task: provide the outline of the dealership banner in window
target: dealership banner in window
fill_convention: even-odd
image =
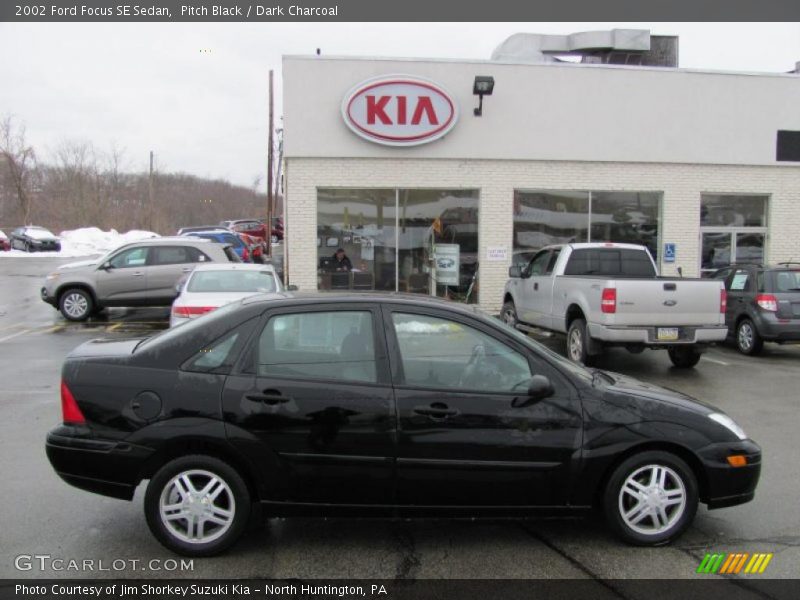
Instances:
[[[436,267],[436,280],[438,284],[447,285],[459,285],[460,255],[460,244],[436,244],[434,247],[434,259]]]

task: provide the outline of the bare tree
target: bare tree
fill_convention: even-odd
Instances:
[[[0,122],[0,156],[3,160],[17,201],[20,214],[24,223],[29,222],[33,199],[34,178],[36,170],[36,158],[34,150],[26,141],[24,125],[17,125],[12,116],[7,115]]]

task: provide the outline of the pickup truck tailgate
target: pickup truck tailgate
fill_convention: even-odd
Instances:
[[[683,326],[724,325],[725,315],[720,310],[722,282],[715,280],[687,279],[664,279],[651,280],[630,280],[622,279],[614,280],[612,284],[616,289],[616,313],[606,314],[607,324],[621,326]]]

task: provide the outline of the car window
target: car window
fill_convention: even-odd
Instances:
[[[165,265],[182,264],[208,261],[208,257],[204,254],[195,248],[190,246],[160,246],[153,248],[153,257],[150,264],[155,265]]]
[[[784,271],[775,271],[774,273],[775,291],[780,293],[785,292],[797,291],[800,290],[800,271],[786,270]]]
[[[374,383],[377,379],[372,313],[367,311],[331,311],[276,315],[269,320],[258,340],[258,354],[257,373],[261,376],[272,376]]]
[[[625,277],[656,277],[656,272],[647,252],[628,248],[581,248],[573,251],[568,260],[564,274],[573,276],[590,275]]]
[[[748,284],[749,273],[743,269],[737,269],[730,283],[729,291],[742,291],[746,289]]]
[[[265,293],[271,293],[276,291],[276,280],[271,270],[265,269],[263,270],[225,270],[195,271],[192,276],[186,289],[188,292],[205,293],[260,292]]]
[[[545,274],[546,268],[550,254],[550,250],[546,250],[539,253],[532,259],[528,268],[528,274],[532,276],[537,276]]]
[[[550,275],[552,273],[558,258],[560,254],[560,249],[555,249],[552,253],[548,262],[547,267],[545,273],[546,275]]]
[[[514,393],[524,389],[532,376],[527,358],[509,346],[478,330],[458,322],[432,316],[402,313],[393,313],[392,318],[399,348],[405,384],[417,387],[484,392],[503,392]]]
[[[224,336],[207,347],[202,349],[184,365],[184,369],[189,371],[204,372],[208,373],[211,372],[229,371],[235,358],[233,350],[237,341],[243,333],[241,327]]]
[[[137,247],[125,250],[114,256],[108,261],[113,268],[124,268],[141,267],[146,264],[149,249],[145,247]]]

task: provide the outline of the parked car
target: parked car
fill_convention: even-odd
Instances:
[[[761,352],[765,341],[779,344],[800,342],[800,263],[783,263],[766,267],[760,264],[735,264],[715,272],[712,277],[724,282],[728,298],[726,315],[729,337],[742,354],[755,355]]]
[[[185,237],[164,237],[144,240],[126,244],[98,259],[76,262],[62,266],[47,276],[41,291],[42,300],[60,310],[64,317],[71,321],[82,321],[107,307],[170,306],[177,294],[175,286],[182,275],[189,272],[199,263],[214,262],[239,262],[239,258],[229,245],[216,244],[204,239]]]
[[[632,352],[641,352],[644,348],[667,349],[672,362],[676,367],[690,368],[696,365],[704,348],[710,344],[724,341],[728,331],[725,323],[726,293],[721,283],[713,280],[659,277],[655,263],[646,247],[632,244],[602,243],[575,243],[547,247],[538,252],[525,268],[509,267],[510,278],[505,287],[502,315],[506,324],[525,330],[535,327],[567,334],[567,356],[575,362],[588,364],[608,345],[624,346]]]
[[[11,245],[9,239],[5,233],[0,229],[0,251],[7,251],[11,250]]]
[[[264,221],[254,219],[242,219],[240,220],[224,221],[219,224],[224,226],[235,232],[243,233],[266,240],[268,239],[267,232],[267,227]],[[272,243],[276,243],[282,239],[283,232],[272,227],[269,239]]]
[[[57,252],[61,250],[61,243],[59,238],[47,229],[39,226],[24,226],[13,230],[10,236],[10,244],[12,248],[27,251],[25,252],[46,251],[55,251]]]
[[[208,226],[195,226],[183,227],[177,230],[176,235],[180,236],[185,234],[197,232],[218,231],[224,231],[228,228],[220,226],[210,225]]]
[[[196,237],[210,240],[217,243],[226,244],[230,245],[239,257],[242,262],[250,262],[252,259],[251,247],[237,234],[225,229],[204,230],[195,231],[190,231],[181,235],[189,237]]]
[[[244,233],[235,233],[233,234],[239,237],[244,245],[249,249],[249,254],[253,263],[264,263],[264,251],[265,243],[263,239],[258,237],[254,237]]]
[[[76,348],[64,362],[61,385],[63,422],[48,433],[45,450],[54,469],[69,485],[129,501],[141,480],[149,479],[143,505],[151,532],[166,547],[183,555],[204,556],[224,551],[241,535],[256,501],[266,516],[310,515],[484,517],[584,513],[601,506],[613,531],[630,544],[655,545],[672,541],[692,523],[699,501],[715,509],[752,501],[760,474],[761,450],[727,414],[690,397],[627,377],[577,365],[472,307],[421,296],[347,293],[248,297],[148,339],[91,341]]]
[[[181,325],[192,319],[217,309],[222,306],[249,296],[260,294],[276,294],[283,291],[283,286],[272,265],[246,264],[208,264],[197,266],[180,285],[180,291],[172,306],[170,322],[170,327]]]

